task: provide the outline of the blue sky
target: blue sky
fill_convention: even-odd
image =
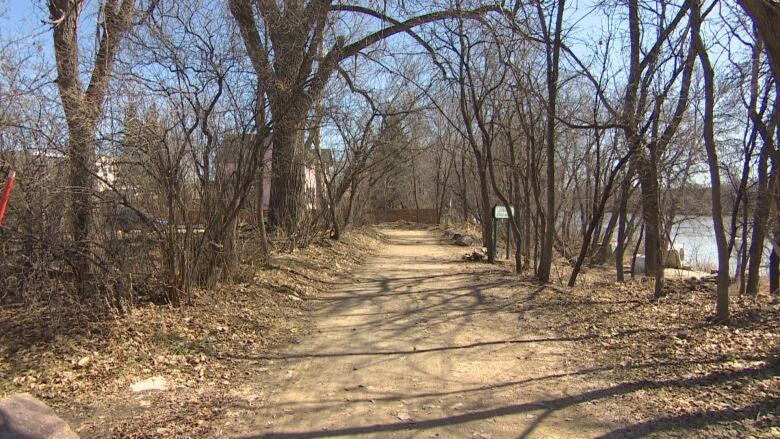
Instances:
[[[18,35],[20,37],[38,34],[39,38],[45,35],[47,28],[41,21],[46,18],[46,14],[43,8],[44,5],[43,0],[0,0],[0,10],[4,13],[0,17],[0,31],[6,36]]]

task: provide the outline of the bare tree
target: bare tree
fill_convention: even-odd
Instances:
[[[555,23],[548,23],[542,3],[536,3],[537,13],[545,47],[547,98],[546,103],[546,124],[545,133],[546,155],[546,195],[545,226],[537,275],[541,281],[546,282],[550,281],[550,273],[553,257],[553,245],[556,225],[555,184],[555,136],[557,112],[558,82],[559,75],[565,1],[559,0],[554,9]]]
[[[76,278],[77,288],[84,297],[92,292],[91,279],[95,256],[92,241],[94,222],[93,203],[95,134],[102,115],[103,103],[116,56],[121,40],[133,23],[136,13],[135,0],[107,0],[100,5],[100,20],[97,24],[98,43],[94,55],[93,66],[87,87],[82,83],[81,60],[78,49],[80,16],[85,2],[78,0],[49,0],[48,5],[53,32],[54,50],[57,69],[57,84],[68,128],[69,139],[67,153],[70,165],[71,207],[71,223],[74,245],[69,257]],[[153,1],[145,13],[149,13],[157,2]]]
[[[729,259],[730,255],[727,243],[723,218],[722,199],[720,173],[720,164],[718,160],[714,129],[715,119],[714,115],[715,103],[715,73],[701,35],[702,13],[700,4],[698,0],[692,0],[690,4],[692,36],[703,70],[705,94],[704,127],[704,138],[707,154],[712,194],[712,215],[718,254],[717,296],[716,321],[722,322],[727,321],[729,314]]]
[[[770,0],[738,0],[738,2],[752,20],[761,38],[766,43],[766,48],[776,80],[780,78],[780,4]]]
[[[302,0],[290,0],[282,3],[266,0],[252,3],[248,0],[231,0],[230,10],[238,25],[248,54],[259,82],[266,86],[274,132],[271,201],[271,223],[289,232],[295,228],[301,215],[303,184],[303,130],[306,117],[313,104],[320,99],[324,88],[342,60],[349,58],[375,43],[400,33],[411,33],[419,41],[424,42],[412,32],[413,28],[432,22],[457,17],[480,17],[494,8],[484,7],[469,11],[457,9],[433,12],[401,20],[391,18],[380,12],[365,7],[333,4],[329,1],[314,1],[306,3]],[[320,48],[326,39],[330,15],[335,13],[373,17],[388,25],[351,42],[341,36],[334,38],[333,47],[320,56]]]
[[[679,55],[675,57],[661,56],[660,50],[665,46],[687,11],[687,7],[681,7],[669,22],[664,21],[657,31],[657,37],[649,49],[643,50],[643,36],[641,32],[639,1],[631,0],[628,4],[630,47],[628,80],[622,106],[621,120],[626,141],[632,150],[633,169],[637,169],[642,193],[642,212],[644,223],[644,240],[646,273],[655,277],[654,295],[659,298],[663,293],[664,271],[662,253],[663,240],[660,231],[660,214],[658,162],[664,150],[672,140],[682,121],[687,107],[695,57],[695,52],[692,45],[685,54],[680,46],[685,46],[685,39],[680,37],[676,43]],[[662,111],[677,78],[680,78],[677,102],[665,127],[661,126]],[[672,60],[678,60],[670,72],[670,78],[659,92],[651,92],[650,87],[659,76],[662,66]],[[662,14],[667,10],[662,8]]]

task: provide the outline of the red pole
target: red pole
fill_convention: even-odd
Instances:
[[[2,193],[0,197],[0,223],[1,225],[4,218],[9,199],[10,199],[10,194],[14,184],[15,176],[15,171],[11,170],[8,175],[5,186]]]

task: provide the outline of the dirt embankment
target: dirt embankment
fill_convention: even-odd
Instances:
[[[343,277],[380,245],[380,236],[371,230],[356,230],[339,242],[324,240],[303,251],[274,254],[271,268],[261,269],[242,264],[235,283],[220,285],[215,290],[195,292],[194,306],[173,307],[148,305],[137,307],[130,314],[97,321],[90,320],[88,310],[78,310],[76,306],[53,308],[44,305],[24,306],[0,309],[0,396],[15,392],[28,392],[42,399],[68,420],[81,437],[208,437],[216,420],[221,417],[231,398],[229,391],[234,382],[246,378],[246,364],[234,359],[241,355],[260,355],[275,345],[287,342],[306,330],[306,300],[321,291],[327,281]],[[134,392],[129,388],[134,383],[166,387],[164,391]]]

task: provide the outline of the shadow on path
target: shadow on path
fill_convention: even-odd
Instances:
[[[728,381],[739,377],[764,375],[776,372],[776,363],[766,366],[733,372],[715,373],[696,378],[677,380],[631,382],[570,396],[521,404],[510,405],[479,411],[473,411],[457,415],[413,422],[403,422],[376,424],[320,431],[270,432],[260,435],[244,436],[244,439],[277,438],[314,438],[340,436],[349,436],[388,432],[413,430],[417,431],[528,412],[543,411],[518,437],[528,437],[544,419],[554,412],[577,404],[609,398],[642,390],[664,387],[682,387],[706,385],[718,381]],[[602,436],[611,439],[640,437],[655,433],[673,430],[686,430],[690,432],[718,423],[753,417],[768,410],[776,410],[780,405],[780,398],[771,398],[759,403],[738,409],[728,409],[698,412],[680,416],[655,419],[616,429]]]

